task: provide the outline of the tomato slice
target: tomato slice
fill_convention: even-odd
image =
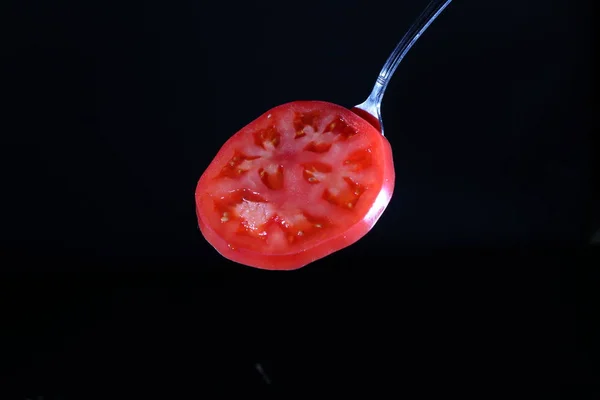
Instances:
[[[365,120],[346,108],[331,103],[319,101],[298,101],[281,105],[270,110],[240,130],[225,143],[199,180],[195,195],[199,227],[206,240],[224,257],[247,266],[272,270],[291,270],[299,268],[353,244],[369,232],[385,210],[393,193],[395,177],[391,147],[383,135]]]

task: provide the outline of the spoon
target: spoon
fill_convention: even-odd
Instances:
[[[446,7],[450,4],[452,0],[435,0],[430,2],[426,8],[402,38],[387,60],[380,72],[372,91],[368,97],[364,102],[353,107],[352,111],[370,123],[384,135],[383,124],[381,114],[381,106],[384,93],[390,80],[396,69],[407,53],[424,32]]]
[[[390,202],[395,187],[395,171],[390,143],[384,136],[380,110],[383,94],[393,73],[410,48],[451,0],[437,0],[431,2],[396,47],[382,69],[371,93],[365,102],[349,109],[333,103],[321,101],[293,101],[270,109],[229,138],[200,177],[195,194],[198,225],[205,239],[222,255],[232,261],[256,268],[272,270],[295,270],[355,243],[372,229]]]

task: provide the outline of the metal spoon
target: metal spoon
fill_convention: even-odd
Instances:
[[[382,118],[380,109],[384,92],[390,80],[396,69],[407,53],[410,49],[423,33],[445,8],[450,4],[452,0],[435,0],[430,2],[426,8],[400,41],[387,60],[379,74],[371,93],[367,99],[362,103],[353,107],[352,111],[368,121],[381,132],[382,136],[384,134]]]

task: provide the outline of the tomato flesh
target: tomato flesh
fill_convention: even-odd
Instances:
[[[319,101],[297,101],[278,106],[268,111],[239,131],[224,144],[199,180],[195,194],[198,223],[203,236],[224,257],[247,266],[272,270],[294,270],[353,244],[368,233],[378,220],[389,203],[394,189],[395,176],[391,148],[384,136],[365,120],[346,108],[331,103]]]

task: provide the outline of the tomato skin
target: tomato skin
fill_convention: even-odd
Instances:
[[[264,113],[232,136],[221,148],[205,172],[201,176],[196,189],[196,210],[199,227],[204,237],[221,255],[230,260],[247,266],[269,270],[295,270],[351,245],[359,240],[369,232],[381,216],[389,203],[393,194],[395,182],[395,174],[391,147],[387,139],[365,120],[351,111],[335,104],[321,101],[297,101],[278,106]],[[253,249],[234,245],[213,227],[215,222],[211,223],[211,211],[214,207],[207,194],[211,189],[211,181],[218,172],[220,166],[225,165],[232,153],[232,149],[240,142],[240,137],[248,134],[256,124],[286,108],[292,108],[324,110],[340,114],[361,132],[368,136],[369,144],[377,149],[378,161],[380,175],[378,193],[367,209],[361,209],[362,215],[353,223],[345,229],[308,245],[308,247],[291,249],[287,252],[274,253],[264,249]]]

